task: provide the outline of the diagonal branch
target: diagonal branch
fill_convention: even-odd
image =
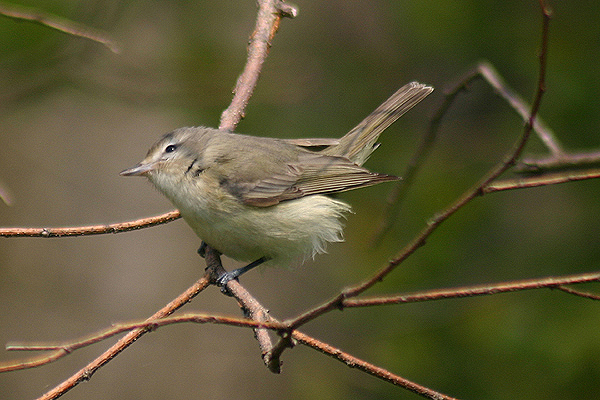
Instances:
[[[580,291],[564,286],[561,285],[556,287],[556,289],[562,291],[566,293],[585,298],[593,300],[600,300],[600,295]]]
[[[432,117],[428,128],[415,152],[402,175],[403,180],[392,189],[387,200],[387,208],[374,236],[373,243],[377,245],[394,224],[399,214],[399,206],[403,201],[418,172],[426,160],[438,136],[439,129],[442,121],[447,112],[459,94],[466,90],[473,81],[481,79],[492,87],[496,94],[506,101],[521,117],[527,124],[530,114],[530,107],[515,91],[510,88],[492,65],[487,62],[482,62],[469,71],[456,83],[446,89],[444,99]],[[544,167],[544,163],[552,165],[558,164],[564,167],[565,163],[589,165],[593,161],[600,164],[600,156],[598,152],[579,154],[568,154],[564,152],[558,140],[550,128],[538,117],[533,122],[533,130],[550,151],[552,155],[546,159],[533,162],[529,165],[523,161],[516,167],[525,171],[530,171]]]
[[[38,400],[45,400],[56,399],[83,381],[89,380],[96,371],[115,357],[145,334],[152,330],[147,327],[143,327],[132,331],[125,336],[93,361],[57,386],[38,398]],[[189,288],[181,295],[151,316],[147,321],[151,321],[162,318],[171,314],[178,309],[186,304],[209,285],[208,277],[204,276]],[[66,350],[57,350],[60,352]]]
[[[332,357],[344,363],[351,368],[355,368],[406,389],[423,397],[435,400],[457,400],[457,399],[433,390],[394,374],[380,367],[357,358],[339,349],[312,338],[298,331],[294,331],[292,335],[299,342],[314,349]]]
[[[102,31],[77,22],[68,20],[48,13],[43,12],[35,8],[28,7],[0,2],[0,15],[17,20],[23,20],[41,24],[48,27],[70,35],[91,40],[105,46],[114,53],[120,53],[120,48],[113,39],[109,37],[108,33]]]
[[[425,243],[426,239],[447,219],[472,200],[482,194],[482,189],[497,178],[514,165],[517,159],[521,154],[530,137],[543,95],[546,89],[545,81],[547,60],[550,13],[541,0],[542,12],[542,30],[541,49],[539,59],[539,75],[537,89],[529,118],[523,132],[506,156],[504,160],[491,169],[478,183],[468,190],[444,211],[432,218],[418,236],[385,267],[368,280],[359,285],[349,288],[342,293],[343,297],[352,297],[362,293],[380,281],[392,271],[409,256]]]
[[[245,110],[249,100],[252,95],[258,81],[263,64],[269,52],[272,40],[278,29],[281,18],[284,17],[294,18],[297,14],[297,10],[291,6],[284,3],[280,0],[258,1],[259,7],[255,29],[250,38],[248,49],[248,57],[243,72],[239,77],[233,91],[234,96],[230,105],[222,114],[219,128],[225,130],[233,131],[245,114]]]

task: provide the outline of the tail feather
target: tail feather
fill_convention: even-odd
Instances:
[[[339,144],[333,145],[322,151],[323,154],[346,157],[358,165],[362,165],[376,148],[375,143],[382,132],[394,122],[426,97],[433,91],[433,88],[416,82],[412,82],[402,87],[368,116],[360,123],[339,140]]]

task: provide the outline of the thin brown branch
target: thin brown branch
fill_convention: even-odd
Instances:
[[[43,351],[63,349],[70,352],[86,347],[122,333],[138,329],[146,329],[150,331],[154,331],[158,328],[169,325],[187,323],[224,325],[255,328],[260,327],[275,330],[286,330],[287,328],[283,324],[275,322],[259,322],[251,319],[198,313],[188,313],[180,315],[161,318],[162,319],[129,322],[116,324],[109,328],[85,338],[70,342],[59,343],[25,344],[14,343],[6,346],[6,349],[12,351]]]
[[[454,398],[420,385],[394,374],[380,367],[357,358],[334,347],[310,337],[298,331],[293,331],[293,338],[300,343],[310,347],[334,358],[344,363],[349,367],[358,369],[371,375],[409,390],[426,398],[440,400],[456,400]]]
[[[531,108],[516,92],[511,89],[492,65],[486,62],[478,64],[476,70],[501,98],[505,100],[521,117],[526,123],[531,116]],[[550,151],[552,155],[556,157],[560,156],[563,152],[562,146],[554,133],[542,120],[538,115],[533,122],[533,129],[537,135]]]
[[[562,291],[566,293],[585,298],[593,300],[600,300],[600,295],[575,290],[571,288],[563,286],[559,286],[555,288]]]
[[[41,24],[42,25],[70,35],[91,40],[105,46],[114,53],[120,53],[120,49],[116,42],[105,32],[85,25],[77,22],[68,20],[39,10],[39,9],[6,3],[0,1],[0,15],[17,20],[23,20]]]
[[[428,130],[423,136],[417,149],[408,163],[406,169],[402,175],[402,180],[396,184],[386,199],[387,206],[380,223],[373,237],[372,243],[376,245],[381,241],[384,236],[395,223],[399,214],[399,207],[412,185],[419,170],[420,170],[432,148],[438,136],[439,128],[443,118],[459,93],[463,91],[471,81],[477,77],[477,74],[471,73],[449,90],[444,91],[445,95],[442,104],[440,105],[430,121]]]
[[[220,128],[226,130],[233,131],[237,125],[244,116],[245,110],[249,100],[252,95],[258,81],[263,64],[269,52],[273,38],[278,29],[280,21],[282,17],[287,17],[294,18],[297,14],[297,9],[287,4],[283,4],[281,0],[263,0],[258,2],[259,7],[255,29],[251,36],[249,41],[247,62],[242,73],[239,77],[233,92],[234,96],[230,105],[221,115]]]
[[[57,386],[38,398],[38,400],[45,400],[56,399],[83,381],[89,380],[96,371],[115,357],[145,334],[151,331],[149,327],[144,327],[133,330],[121,339],[93,361]],[[187,303],[209,285],[209,278],[205,275],[183,293],[164,307],[151,316],[147,321],[152,321],[166,317]]]
[[[396,185],[388,197],[386,210],[379,226],[374,236],[373,243],[377,245],[394,224],[399,214],[399,206],[403,201],[417,174],[431,150],[437,138],[441,123],[443,119],[459,94],[466,90],[473,81],[481,79],[493,88],[496,94],[508,103],[522,118],[527,124],[530,114],[530,107],[515,91],[511,89],[492,65],[486,62],[481,62],[476,67],[469,71],[456,83],[444,90],[444,100],[432,117],[427,131],[424,135],[415,153],[409,162],[405,171],[402,175],[403,180]],[[564,152],[558,140],[552,131],[538,116],[533,122],[533,129],[538,136],[551,152],[548,163],[556,163],[563,167],[569,162],[590,165],[592,154],[587,157],[576,155],[569,155]],[[514,170],[533,171],[537,168],[541,168],[543,160],[529,160],[530,166],[522,161],[516,166]],[[596,153],[595,161],[600,162],[600,155]]]
[[[507,179],[491,182],[482,188],[482,193],[484,194],[502,191],[518,189],[523,189],[565,183],[584,180],[595,179],[600,178],[600,169],[590,169],[592,170],[572,171],[558,172],[532,176]]]
[[[573,290],[564,287],[564,285],[568,285],[592,282],[600,282],[600,272],[594,272],[567,276],[555,277],[548,277],[516,281],[464,287],[441,289],[400,295],[355,299],[345,299],[343,302],[343,307],[360,307],[390,305],[404,303],[411,303],[456,298],[472,297],[479,296],[513,292],[546,288],[568,291]],[[573,294],[578,293],[574,291]]]
[[[112,224],[72,227],[46,228],[0,228],[0,237],[34,237],[51,238],[105,234],[126,232],[166,223],[180,218],[179,211],[174,210],[161,215],[130,221]]]
[[[167,317],[159,319],[151,319],[141,322],[120,323],[97,333],[75,341],[63,343],[19,344],[8,344],[5,349],[12,351],[54,351],[51,353],[27,360],[0,363],[0,373],[5,372],[32,368],[48,364],[57,360],[79,349],[98,343],[121,333],[136,330],[141,330],[149,332],[164,326],[181,323],[216,324],[227,325],[241,327],[264,328],[276,330],[282,330],[286,327],[276,322],[258,322],[253,320],[223,316],[203,314],[183,314],[183,315]]]
[[[0,372],[8,372],[25,369],[29,369],[38,367],[49,364],[62,358],[70,354],[69,352],[64,349],[60,348],[60,349],[55,350],[48,354],[23,360],[12,361],[0,363]]]
[[[572,153],[563,152],[559,155],[552,155],[540,158],[534,158],[530,157],[522,159],[515,167],[515,172],[528,173],[541,173],[545,171],[583,168],[587,167],[600,165],[600,151],[595,151]]]
[[[231,294],[237,301],[244,314],[253,320],[260,323],[277,322],[269,314],[267,309],[260,304],[238,281],[233,280],[228,282],[227,287],[228,294]],[[263,361],[269,370],[274,373],[280,373],[281,369],[281,363],[279,357],[272,356],[273,343],[266,328],[257,327],[255,330],[255,336],[259,344]]]
[[[253,320],[222,316],[201,314],[186,314],[179,316],[175,316],[141,322],[135,322],[119,324],[91,336],[71,342],[55,344],[21,345],[10,345],[9,350],[29,350],[37,351],[56,350],[52,353],[32,360],[18,362],[11,365],[4,364],[0,365],[0,371],[23,369],[47,364],[65,356],[74,351],[130,330],[144,330],[148,332],[164,326],[179,323],[221,324],[241,327],[264,328],[279,331],[285,330],[285,326],[269,316],[269,322],[258,322]],[[328,355],[352,368],[356,368],[378,378],[409,390],[429,399],[443,399],[450,400],[454,398],[424,387],[351,355],[341,350],[299,331],[295,331],[289,336],[295,341]]]
[[[550,155],[542,158],[522,158],[515,166],[514,171],[522,173],[538,173],[544,171],[583,168],[600,165],[600,151],[579,152],[575,153],[565,151],[553,131],[538,117],[533,123],[533,128],[537,135],[550,152]],[[524,120],[527,120],[529,113],[529,107],[524,100],[509,87],[500,76],[493,66],[488,63],[480,63],[475,70],[487,82],[491,85],[498,95],[504,99]]]
[[[233,91],[234,96],[229,107],[222,113],[219,128],[226,130],[233,131],[244,115],[246,107],[257,83],[264,63],[269,53],[272,41],[278,29],[281,18],[285,17],[292,18],[296,16],[298,12],[296,8],[279,0],[259,0],[258,5],[258,10],[255,28],[249,40],[247,61]],[[269,320],[268,311],[255,299],[236,281],[230,281],[225,289],[237,300],[244,314],[255,320],[264,322]],[[255,336],[259,344],[263,360],[271,372],[280,373],[280,362],[278,358],[271,357],[272,341],[266,329],[255,329]],[[207,269],[213,279],[217,277],[224,271],[218,253],[207,247],[206,251],[216,256],[211,263],[207,257]]]
[[[243,315],[259,323],[276,322],[276,320],[272,319],[265,308],[236,280],[230,280],[222,290],[226,294],[236,299],[242,311]],[[274,361],[270,355],[270,351],[273,345],[267,329],[258,327],[255,330],[255,337],[258,341],[264,363],[271,372],[280,373],[280,364],[279,360]],[[216,284],[218,277],[222,276],[226,272],[222,265],[219,252],[211,247],[207,245],[204,250],[204,254],[207,267],[207,273],[210,278],[212,284]]]

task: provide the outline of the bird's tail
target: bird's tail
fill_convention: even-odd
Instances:
[[[376,142],[381,133],[399,118],[430,94],[434,88],[416,82],[412,82],[403,86],[354,128],[341,138],[338,143],[323,150],[321,154],[346,157],[358,165],[362,165],[376,148]]]

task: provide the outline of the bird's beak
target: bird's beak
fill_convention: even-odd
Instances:
[[[155,169],[157,164],[158,163],[152,162],[148,163],[141,163],[131,168],[125,170],[121,172],[120,173],[121,176],[142,176]]]

